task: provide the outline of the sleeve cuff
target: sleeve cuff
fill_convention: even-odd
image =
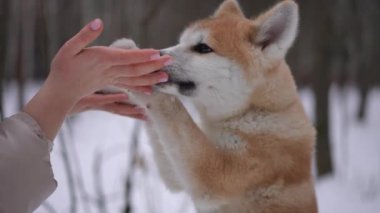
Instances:
[[[49,151],[51,152],[53,148],[53,142],[49,139],[48,139],[43,131],[40,126],[34,118],[25,112],[20,112],[12,116],[13,118],[21,121],[31,128],[33,132],[35,132],[38,137],[47,143],[49,147]]]

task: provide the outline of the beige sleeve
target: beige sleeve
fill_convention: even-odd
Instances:
[[[26,213],[32,212],[57,188],[57,183],[54,177],[50,161],[50,151],[52,142],[46,139],[39,126],[35,120],[26,113],[21,112],[7,119],[0,123],[0,213]]]

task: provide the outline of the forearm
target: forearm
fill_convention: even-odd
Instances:
[[[27,113],[36,120],[45,134],[48,139],[53,140],[57,134],[64,121],[66,116],[74,105],[76,101],[74,98],[68,96],[63,90],[57,89],[47,81],[46,81],[36,95],[27,104],[24,108],[23,111]]]

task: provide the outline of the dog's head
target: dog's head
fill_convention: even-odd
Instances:
[[[209,114],[230,113],[241,110],[245,107],[251,98],[256,86],[263,82],[264,73],[283,60],[288,50],[295,39],[298,25],[298,8],[295,2],[288,0],[281,2],[271,9],[255,19],[246,19],[236,0],[226,0],[220,6],[214,15],[209,18],[193,23],[183,32],[178,45],[162,50],[163,54],[171,55],[174,60],[173,64],[164,68],[170,76],[169,82],[156,86],[160,91],[178,96],[187,97],[193,101],[197,106],[208,110]]]

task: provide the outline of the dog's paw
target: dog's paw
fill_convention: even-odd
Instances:
[[[153,94],[149,95],[147,95],[139,93],[129,93],[130,100],[134,103],[148,112],[155,113],[159,113],[172,112],[177,111],[176,109],[178,105],[180,102],[175,96],[159,92],[154,92]]]
[[[133,93],[129,93],[130,99],[139,106],[148,110],[152,108],[152,106],[157,106],[167,102],[173,96],[158,92],[154,92],[153,94],[149,95],[144,94],[136,92],[131,92]]]
[[[110,47],[124,49],[138,49],[138,47],[135,42],[132,39],[122,38],[113,42],[110,46]],[[128,96],[133,95],[133,92],[131,92],[127,89],[119,87],[109,85],[102,89],[98,91],[98,92],[106,94],[122,93],[126,93]],[[132,103],[129,101],[125,103]]]
[[[110,46],[111,47],[119,48],[124,49],[138,49],[138,47],[134,41],[130,39],[124,38],[120,39],[119,39],[112,43]]]
[[[139,92],[135,92],[129,91],[128,94],[129,100],[133,103],[141,108],[146,109],[149,101],[149,96],[151,95],[147,95]]]

